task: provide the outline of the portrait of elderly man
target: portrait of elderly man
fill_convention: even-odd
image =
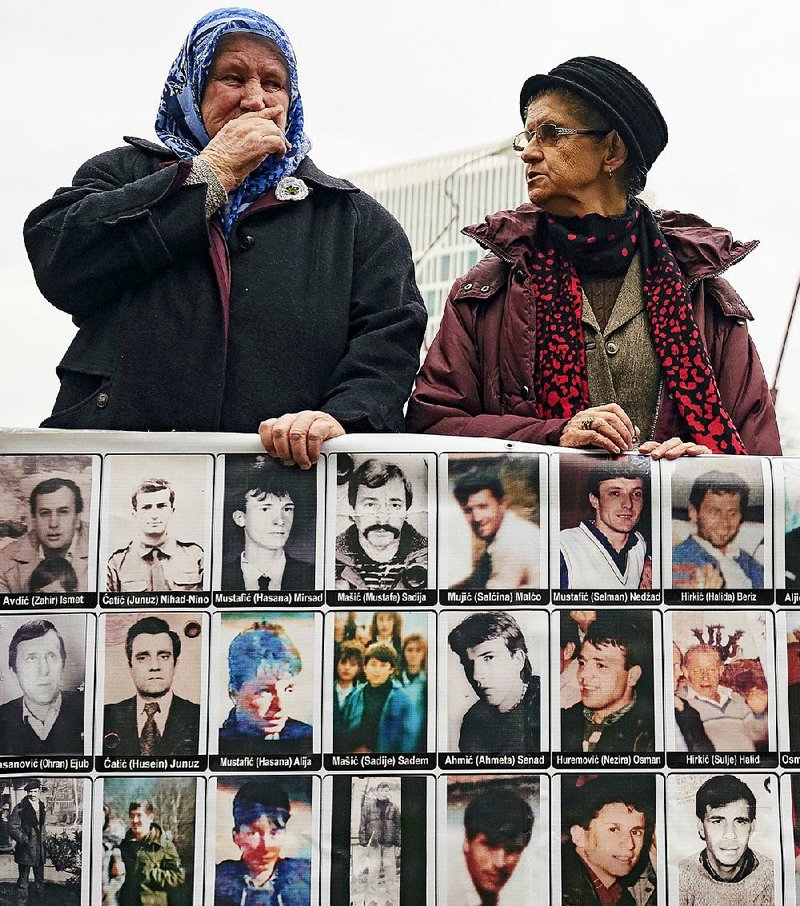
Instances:
[[[11,810],[8,822],[8,834],[14,842],[14,860],[19,871],[16,884],[17,906],[25,906],[30,902],[43,903],[45,893],[44,876],[46,827],[46,814],[45,805],[40,795],[45,791],[39,780],[33,779],[24,784],[25,797]],[[29,899],[30,876],[32,872],[34,881],[34,900]]]
[[[418,375],[407,413],[408,430],[446,435],[488,437],[617,453],[636,449],[659,458],[712,453],[780,455],[781,449],[776,418],[763,368],[745,325],[752,315],[722,275],[756,247],[693,215],[663,210],[654,212],[639,198],[651,168],[668,143],[667,125],[655,99],[642,81],[618,62],[595,56],[580,56],[526,79],[518,97],[523,130],[511,142],[521,158],[530,204],[488,216],[484,222],[464,228],[464,233],[490,252],[453,284],[437,335]]]
[[[375,459],[366,459],[357,466],[349,478],[347,493],[352,524],[335,539],[335,588],[340,589],[359,589],[382,590],[399,588],[414,589],[426,586],[428,578],[428,540],[412,526],[407,517],[413,501],[413,491],[410,481],[396,464]]]
[[[70,478],[53,477],[37,483],[28,497],[31,521],[28,531],[0,549],[0,595],[31,592],[30,579],[37,567],[45,560],[54,558],[65,559],[75,573],[78,590],[88,590],[88,571],[89,549],[88,529],[82,519],[84,501],[80,487]]]
[[[119,892],[119,906],[168,906],[174,899],[174,894],[185,884],[186,872],[172,838],[156,820],[155,805],[149,799],[138,799],[130,802],[128,809],[129,827],[120,845],[120,853],[125,866],[125,880]]]
[[[306,590],[315,588],[315,573],[314,564],[292,556],[286,551],[299,509],[310,505],[316,510],[316,483],[312,480],[301,485],[299,478],[313,478],[309,473],[293,473],[266,457],[247,458],[243,463],[240,458],[228,456],[226,460],[226,511],[231,513],[224,526],[225,548],[221,586],[226,591],[257,591]]]
[[[131,625],[126,635],[125,652],[135,695],[104,707],[103,740],[103,754],[122,756],[163,756],[198,755],[200,706],[175,694],[173,688],[182,646],[180,637],[163,618],[147,615]]]
[[[673,548],[673,586],[677,588],[708,588],[759,589],[764,587],[764,567],[751,554],[741,548],[739,541],[740,528],[747,510],[750,491],[749,485],[736,473],[712,469],[696,478],[689,493],[688,517],[695,531]]]
[[[581,698],[579,702],[561,710],[561,751],[566,752],[652,752],[655,746],[652,658],[652,624],[648,625],[649,615],[639,618],[628,612],[597,612],[596,620],[588,627],[578,655],[577,679]]]
[[[655,825],[655,781],[653,775],[607,774],[587,780],[579,776],[575,783],[564,778],[562,788],[561,902],[565,906],[636,906],[640,903],[656,903],[657,881],[649,853]]]
[[[679,694],[699,715],[705,732],[717,752],[752,752],[765,749],[768,741],[768,706],[769,698],[766,684],[753,683],[744,696],[737,691],[721,684],[725,668],[719,651],[714,645],[698,644],[688,648],[683,657],[682,665],[687,684]]]
[[[459,752],[492,753],[538,753],[541,749],[541,704],[540,677],[534,673],[529,659],[528,646],[519,623],[510,613],[499,611],[479,611],[469,615],[454,627],[448,635],[448,644],[460,661],[467,679],[478,699],[464,714],[459,731],[458,748]]]
[[[534,813],[528,801],[513,790],[492,784],[486,786],[471,797],[464,811],[463,822],[462,865],[448,866],[446,904],[453,906],[517,906],[520,890],[532,893],[526,883],[535,879],[525,877],[509,897],[507,886],[531,840],[534,826]]]
[[[214,899],[214,906],[290,906],[311,906],[311,867],[308,859],[284,856],[282,851],[287,839],[287,825],[291,815],[291,803],[286,789],[276,780],[265,777],[246,781],[238,790],[233,800],[233,841],[242,853],[239,860],[225,860],[216,865]]]
[[[74,317],[80,328],[60,366],[61,388],[47,427],[254,432],[259,429],[268,453],[305,467],[318,458],[322,441],[349,431],[400,431],[403,426],[402,409],[417,369],[427,315],[415,282],[409,243],[397,222],[374,200],[347,181],[326,175],[312,163],[294,51],[284,30],[259,10],[227,7],[205,14],[191,29],[168,73],[155,120],[156,143],[137,137],[82,164],[72,183],[29,214],[24,237],[37,284],[50,304]]]
[[[141,483],[131,495],[132,517],[136,527],[136,536],[125,546],[113,552],[109,558],[107,568],[107,590],[111,592],[143,592],[198,591],[203,589],[204,561],[203,548],[194,542],[183,542],[173,537],[169,529],[175,512],[175,491],[167,480],[153,477]]]
[[[577,527],[563,529],[560,533],[560,588],[636,589],[652,587],[652,561],[644,536],[637,529],[649,490],[649,471],[628,463],[610,463],[589,472],[588,501],[594,515],[581,521]]]
[[[450,587],[453,588],[478,589],[485,588],[493,589],[540,588],[540,568],[541,534],[538,526],[516,514],[509,506],[509,501],[501,475],[484,469],[476,469],[462,476],[454,483],[453,494],[461,509],[474,537],[485,546],[470,575]]]
[[[675,750],[680,752],[705,753],[714,752],[715,749],[706,732],[700,714],[687,700],[684,695],[686,684],[683,663],[683,655],[678,645],[673,640],[672,649],[674,708],[674,716],[676,729],[675,738]]]
[[[8,647],[8,665],[19,685],[22,695],[0,705],[0,753],[8,755],[52,755],[61,754],[82,755],[84,751],[84,692],[64,690],[64,672],[67,661],[67,652],[63,637],[54,623],[46,619],[35,619],[20,625],[13,634]]]
[[[775,899],[774,865],[769,857],[750,848],[750,839],[755,830],[757,807],[756,797],[749,785],[733,775],[718,775],[708,779],[698,788],[695,799],[698,834],[705,847],[699,852],[680,861],[678,881],[680,906],[701,906],[712,903],[716,906],[773,906]]]
[[[300,652],[283,626],[270,622],[260,622],[241,632],[230,643],[228,654],[228,690],[233,706],[219,729],[219,755],[256,755],[260,754],[311,753],[313,743],[312,726],[291,716],[296,681],[303,668]]]

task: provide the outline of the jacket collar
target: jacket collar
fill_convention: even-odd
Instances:
[[[358,188],[346,180],[330,176],[319,169],[309,157],[305,157],[293,175],[320,187],[351,193],[361,192]],[[163,145],[141,138],[130,136],[124,136],[123,140],[129,145],[157,155],[165,161],[172,161],[176,159],[175,154],[168,148]]]
[[[689,284],[720,274],[741,260],[758,245],[758,241],[742,242],[735,240],[727,229],[715,227],[693,214],[659,210],[654,212],[656,220]],[[524,204],[513,210],[503,211],[487,216],[483,223],[465,227],[462,232],[510,263],[519,264],[544,224],[545,212],[534,204]]]

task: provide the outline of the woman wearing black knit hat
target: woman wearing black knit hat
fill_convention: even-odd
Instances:
[[[519,102],[524,128],[513,141],[522,159],[531,204],[489,216],[484,223],[463,230],[490,253],[453,286],[437,336],[420,373],[408,410],[408,429],[433,433],[496,437],[544,444],[602,449],[612,453],[636,449],[658,458],[707,453],[781,454],[775,415],[759,358],[745,327],[751,313],[721,274],[755,248],[693,215],[651,211],[639,198],[649,170],[668,141],[667,126],[649,90],[623,66],[598,57],[578,57],[525,81]]]

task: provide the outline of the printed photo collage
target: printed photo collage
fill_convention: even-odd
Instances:
[[[310,472],[288,469],[257,453],[15,454],[0,458],[0,894],[57,888],[64,902],[140,903],[149,883],[166,904],[516,904],[541,890],[543,902],[608,903],[795,903],[795,858],[800,849],[800,662],[800,529],[800,461],[718,457],[654,464],[647,458],[478,452],[335,454]],[[26,866],[16,858],[24,838],[39,847]]]

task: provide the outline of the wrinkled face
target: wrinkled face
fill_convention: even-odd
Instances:
[[[484,489],[469,496],[462,510],[473,533],[478,538],[488,542],[494,538],[502,523],[506,508],[506,498],[497,499],[491,490]]]
[[[233,831],[233,841],[241,851],[242,858],[251,876],[255,877],[271,869],[280,857],[281,850],[286,838],[286,829],[281,822],[267,815],[262,816]]]
[[[263,723],[265,734],[276,734],[283,730],[290,716],[291,701],[295,690],[295,676],[287,670],[283,670],[278,667],[258,674],[246,682],[233,697],[238,711],[246,714],[252,719]]]
[[[143,696],[157,698],[169,691],[172,685],[175,669],[175,662],[171,637],[166,633],[149,634],[144,632],[134,638],[132,644],[130,669],[132,678],[138,692]]]
[[[339,680],[343,685],[347,685],[355,681],[360,669],[358,661],[351,659],[340,660],[337,664],[337,676]]]
[[[515,869],[524,850],[524,845],[520,843],[491,844],[485,833],[479,832],[472,840],[464,839],[463,850],[467,869],[477,893],[497,893],[505,886]]]
[[[370,488],[359,484],[352,518],[357,528],[359,537],[378,549],[383,549],[397,543],[407,512],[405,488],[401,478],[393,478],[380,487]]]
[[[425,649],[423,645],[416,641],[411,641],[404,647],[404,655],[409,674],[417,674],[422,668],[425,657]]]
[[[706,807],[706,814],[698,829],[700,836],[704,839],[709,853],[719,865],[729,868],[735,867],[744,857],[749,845],[749,840],[754,829],[755,821],[749,817],[748,803],[742,799],[716,808]]]
[[[709,698],[715,698],[718,693],[718,687],[722,676],[723,666],[717,654],[712,650],[690,651],[686,660],[685,673],[690,686],[700,695]]]
[[[129,821],[131,830],[135,839],[140,840],[144,838],[149,832],[155,817],[142,807],[137,807],[129,812]]]
[[[245,33],[226,34],[219,40],[201,102],[201,113],[208,137],[213,138],[225,124],[239,117],[244,113],[282,106],[284,111],[276,121],[285,132],[289,107],[289,79],[285,61],[276,48],[263,37]]]
[[[394,672],[394,667],[388,662],[383,661],[373,657],[368,659],[365,665],[364,670],[367,681],[372,687],[377,687],[388,681]]]
[[[559,138],[552,147],[543,147],[535,140],[529,143],[521,156],[525,167],[525,175],[530,201],[552,214],[567,216],[590,212],[586,205],[599,183],[606,179],[603,165],[608,138],[599,141],[593,136],[566,135]],[[533,101],[527,111],[525,129],[531,133],[541,123],[552,123],[559,127],[580,129],[595,128],[595,124],[581,122],[564,100],[555,93],[547,93]]]
[[[614,478],[599,483],[599,497],[589,493],[589,501],[595,512],[595,522],[599,530],[605,534],[614,533],[628,534],[637,526],[644,504],[643,480],[639,478],[632,479],[624,478]]]
[[[473,679],[480,691],[480,695],[490,704],[502,710],[507,710],[519,701],[522,686],[521,673],[525,655],[521,648],[511,653],[503,637],[490,639],[467,649],[466,654],[472,663]]]
[[[51,493],[37,495],[32,516],[33,525],[37,538],[46,552],[64,552],[69,548],[80,523],[80,516],[76,511],[75,496],[69,488],[63,487]]]
[[[263,499],[247,494],[245,511],[238,510],[232,515],[236,524],[244,528],[245,536],[250,544],[270,550],[281,550],[287,542],[293,526],[295,507],[291,497],[287,496],[279,497],[273,494],[266,494]]]
[[[136,508],[134,512],[134,518],[144,538],[159,538],[167,532],[174,510],[173,505],[170,500],[171,491],[166,489],[150,492],[138,492],[136,499]]]
[[[20,642],[17,649],[15,673],[25,699],[41,706],[47,706],[55,700],[60,691],[63,666],[60,641],[55,632],[51,630],[39,637]]]
[[[376,623],[378,638],[391,640],[393,634],[395,622],[394,615],[390,612],[380,612],[376,614]]]
[[[638,668],[626,669],[626,652],[615,645],[607,644],[596,647],[589,642],[583,642],[578,660],[578,681],[583,705],[593,710],[613,711],[623,706],[628,700],[639,675]]]
[[[688,510],[690,520],[697,525],[697,534],[721,551],[737,536],[742,521],[741,498],[738,493],[716,493],[709,491],[697,509],[690,504]]]
[[[573,841],[591,867],[600,878],[609,880],[622,877],[630,872],[641,854],[645,832],[645,816],[622,802],[605,804],[586,829],[576,824],[570,829]]]

